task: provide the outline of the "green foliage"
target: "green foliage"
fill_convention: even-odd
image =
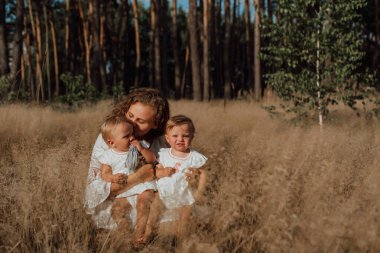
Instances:
[[[125,93],[125,90],[122,82],[118,83],[118,84],[113,86],[112,88],[112,92],[113,98],[115,102],[116,103],[117,103],[122,100],[123,97]]]
[[[12,75],[11,74],[7,74],[0,77],[0,103],[10,102],[21,101],[30,101],[31,97],[30,90],[25,89],[24,87],[20,88],[16,91],[12,91],[11,87],[16,81]]]
[[[306,110],[319,108],[326,114],[328,105],[342,101],[353,109],[357,100],[363,98],[359,91],[362,86],[368,85],[369,75],[361,66],[364,55],[364,41],[361,11],[366,5],[366,0],[345,1],[341,0],[334,1],[324,0],[285,0],[281,2],[280,19],[272,23],[265,23],[263,35],[267,42],[263,49],[262,59],[269,68],[265,77],[267,82],[281,98],[292,102],[293,109],[288,110],[299,112],[301,116]],[[321,95],[318,100],[318,91]]]
[[[68,92],[64,95],[59,97],[59,100],[64,103],[75,107],[80,105],[87,101],[93,101],[99,97],[99,95],[94,86],[88,83],[83,83],[83,75],[78,75],[74,76],[70,73],[65,73],[60,76],[61,81],[63,82]]]
[[[5,102],[3,101],[8,101],[11,95],[9,92],[12,83],[12,79],[10,74],[6,75],[4,75],[0,76],[0,101]]]

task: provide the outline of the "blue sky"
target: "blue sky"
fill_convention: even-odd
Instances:
[[[182,7],[185,10],[187,10],[189,5],[189,0],[177,0],[177,6],[178,8]],[[244,9],[244,0],[239,0],[236,2],[238,2],[240,7],[239,10],[241,13]],[[143,3],[144,6],[149,6],[151,1],[152,0],[137,0],[142,3]],[[250,8],[251,16],[252,18],[254,14],[253,0],[252,0],[250,4]],[[172,1],[170,0],[168,0],[170,6],[172,3]],[[231,7],[233,3],[233,1],[232,0],[230,2]],[[200,3],[198,2],[203,0],[197,0],[198,4]],[[223,6],[223,1],[222,4]]]

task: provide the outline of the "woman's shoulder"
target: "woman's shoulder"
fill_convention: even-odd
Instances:
[[[109,149],[108,145],[106,143],[103,138],[101,134],[99,134],[95,142],[93,149],[96,150],[104,150],[102,151]]]
[[[97,158],[101,156],[105,151],[109,149],[108,145],[105,142],[101,135],[102,134],[99,134],[93,147],[92,152],[92,156],[93,158]]]
[[[168,148],[169,146],[167,142],[166,141],[165,137],[162,135],[153,139],[150,145],[149,149],[156,154],[163,148]]]
[[[158,137],[154,138],[152,143],[156,143],[160,145],[162,149],[163,148],[168,148],[169,146],[164,135],[159,135],[161,136],[156,136]]]

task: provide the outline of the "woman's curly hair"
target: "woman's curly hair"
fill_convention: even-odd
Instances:
[[[153,137],[161,135],[165,132],[165,127],[170,115],[169,104],[166,98],[163,97],[159,90],[151,88],[137,88],[132,90],[131,90],[124,100],[116,105],[112,112],[112,114],[119,116],[125,116],[131,105],[135,103],[139,102],[145,105],[151,106],[155,111],[155,122],[157,126],[157,129],[153,129],[148,133]]]

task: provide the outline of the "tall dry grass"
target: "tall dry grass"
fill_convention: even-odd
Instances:
[[[196,230],[181,246],[174,245],[162,237],[146,247],[142,252],[380,252],[380,185],[380,126],[377,120],[367,121],[343,109],[334,111],[322,132],[316,125],[297,127],[283,120],[270,117],[259,105],[241,102],[229,103],[225,109],[219,102],[208,103],[178,102],[171,102],[172,114],[183,113],[193,118],[197,129],[194,146],[210,158],[208,197],[207,204],[196,208],[199,219],[195,222]],[[111,102],[103,102],[74,113],[58,112],[51,109],[24,105],[8,105],[0,107],[0,252],[131,252],[131,248],[115,235],[95,230],[82,207],[88,165],[91,149],[97,135],[97,129],[102,119],[112,108]],[[126,234],[125,241],[129,240]]]

